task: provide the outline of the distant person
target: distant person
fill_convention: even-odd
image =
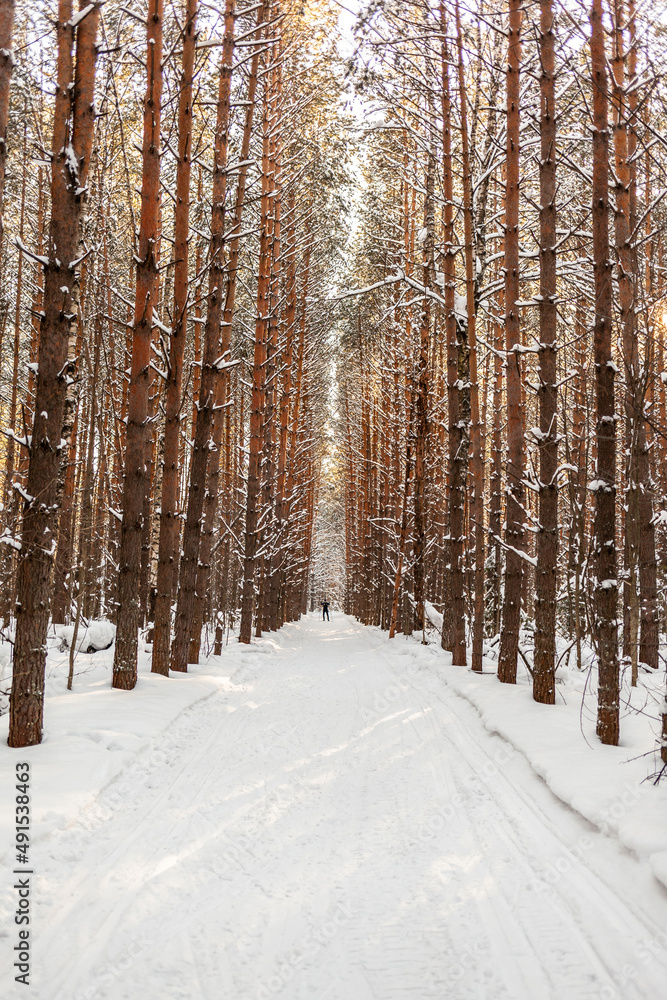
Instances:
[[[330,620],[329,613],[329,602],[326,600],[321,601],[322,611],[322,619],[324,622],[325,618],[328,622]]]

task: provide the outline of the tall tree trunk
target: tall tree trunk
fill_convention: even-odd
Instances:
[[[6,139],[9,114],[10,85],[14,61],[12,41],[15,7],[15,0],[0,0],[0,244],[4,235],[4,189],[6,172],[7,150]]]
[[[612,90],[614,153],[616,182],[615,236],[618,274],[618,297],[624,366],[625,450],[625,518],[624,549],[625,557],[623,595],[624,617],[623,643],[624,653],[631,662],[632,683],[636,685],[638,666],[639,600],[638,562],[639,558],[639,508],[638,437],[643,424],[643,397],[640,381],[635,304],[636,288],[635,257],[631,243],[630,216],[630,173],[628,159],[628,132],[627,101],[625,95],[625,61],[623,37],[623,17],[621,0],[616,0],[614,7],[614,40]]]
[[[227,284],[223,314],[221,350],[222,367],[216,385],[216,408],[213,419],[212,434],[213,448],[209,454],[203,526],[201,531],[200,548],[197,572],[195,599],[188,658],[190,662],[198,662],[202,627],[204,620],[204,603],[209,587],[213,536],[220,494],[219,477],[224,415],[231,402],[229,375],[232,364],[229,359],[234,315],[241,240],[240,236],[245,200],[249,154],[256,99],[256,89],[262,36],[258,37],[250,68],[244,129],[239,159],[243,165],[239,170],[233,220],[230,232],[227,266]],[[255,31],[261,31],[264,15],[260,10]]]
[[[3,267],[5,257],[4,248],[4,199],[7,158],[7,146],[6,142],[10,97],[10,85],[14,60],[12,42],[15,8],[15,0],[0,0],[0,315],[0,368],[2,363],[2,353],[4,332],[9,310],[9,299],[6,293],[7,282],[4,278]],[[0,577],[0,583],[4,589],[8,589],[4,583],[4,579]],[[2,610],[6,615],[6,607]]]
[[[160,529],[152,659],[152,672],[168,675],[171,631],[171,608],[180,539],[179,523],[177,517],[179,477],[179,450],[182,413],[182,372],[187,329],[188,299],[190,183],[192,155],[192,98],[198,0],[187,0],[184,30],[178,118],[178,153],[174,226],[174,300],[169,362],[165,393],[165,421],[162,484],[160,508]]]
[[[540,266],[539,429],[539,521],[537,548],[533,696],[536,701],[547,704],[555,704],[556,602],[558,540],[558,501],[557,478],[558,449],[557,418],[557,353],[556,186],[555,52],[554,14],[551,0],[541,0],[540,41],[539,46],[541,70],[540,86],[541,100],[540,134],[541,142],[540,173]]]
[[[595,485],[595,519],[593,548],[595,571],[593,595],[598,666],[598,701],[597,734],[603,744],[617,745],[619,736],[619,672],[617,638],[617,583],[615,523],[616,479],[615,457],[616,441],[614,407],[614,368],[611,351],[612,307],[611,263],[609,257],[609,220],[608,191],[609,169],[608,132],[608,87],[602,5],[602,0],[593,0],[591,15],[591,62],[593,101],[593,168],[592,203],[595,292],[594,359],[596,378],[596,421],[597,463]]]
[[[81,504],[79,542],[79,553],[75,571],[75,585],[72,589],[72,596],[76,595],[76,612],[69,656],[68,690],[72,690],[74,662],[79,629],[83,614],[88,582],[89,556],[92,541],[95,433],[95,427],[97,412],[97,386],[99,370],[101,339],[101,317],[99,313],[96,319],[96,330],[94,356],[90,378],[90,397],[87,427],[87,443],[81,490]],[[90,369],[90,361],[87,343],[85,351]]]
[[[286,235],[284,256],[286,272],[286,282],[285,295],[286,299],[284,323],[285,329],[285,343],[283,355],[284,372],[280,402],[276,500],[276,555],[274,569],[277,582],[273,601],[275,605],[272,627],[278,629],[284,622],[285,565],[288,549],[286,536],[288,505],[286,493],[288,450],[288,436],[294,350],[297,296],[296,283],[296,247],[295,214],[296,208],[294,190],[289,195],[286,223]]]
[[[254,604],[260,492],[261,482],[262,432],[262,419],[265,397],[265,366],[267,355],[268,316],[269,306],[271,259],[271,183],[269,175],[270,161],[269,77],[265,75],[265,89],[263,105],[262,138],[262,187],[260,217],[261,228],[253,368],[251,407],[249,428],[250,432],[244,552],[244,570],[239,641],[248,645],[251,640]]]
[[[8,426],[9,436],[7,442],[2,498],[3,506],[7,519],[5,526],[10,538],[14,538],[18,526],[20,510],[19,504],[20,496],[14,485],[14,474],[17,463],[15,459],[16,451],[16,439],[21,439],[17,420],[19,377],[19,364],[21,341],[21,327],[23,276],[23,253],[19,251],[16,282],[16,298],[14,318],[14,341],[12,375]],[[0,546],[0,615],[3,621],[8,619],[11,611],[13,550],[8,544]],[[23,244],[24,234],[26,199],[26,183],[28,171],[24,169],[22,173],[19,232],[20,240]],[[25,163],[27,155],[27,116],[24,124],[23,157]],[[2,223],[0,218],[0,241],[1,239]],[[0,137],[0,148],[3,141]],[[2,204],[0,200],[0,212]]]
[[[58,45],[57,84],[53,134],[52,207],[48,254],[45,270],[44,308],[39,341],[39,367],[35,397],[35,410],[23,515],[22,545],[18,570],[16,635],[10,711],[9,746],[20,747],[41,743],[47,632],[51,597],[51,574],[57,535],[58,476],[61,450],[69,445],[62,438],[69,377],[68,354],[72,316],[78,314],[78,271],[72,264],[78,257],[81,218],[86,197],[95,118],[94,94],[99,4],[94,3],[76,26],[72,23],[72,0],[59,0],[57,29]],[[72,47],[76,32],[76,69],[72,64]],[[88,7],[86,0],[80,0],[81,11]]]
[[[470,506],[471,532],[475,540],[473,644],[472,669],[481,673],[482,665],[484,625],[484,574],[485,552],[484,519],[484,446],[480,417],[477,355],[475,290],[476,286],[476,259],[473,231],[473,208],[472,185],[467,122],[467,98],[465,84],[463,56],[463,42],[458,1],[456,11],[459,87],[461,115],[462,156],[464,203],[464,223],[466,286],[467,336],[469,355],[470,407],[470,439],[472,454],[472,469],[473,491]]]
[[[227,98],[218,108],[223,117],[219,120],[217,153],[221,158],[220,174],[213,181],[219,185],[214,203],[217,214],[215,221],[216,242],[211,244],[211,256],[214,263],[210,271],[199,402],[192,460],[181,569],[174,641],[172,647],[171,668],[186,671],[195,609],[195,596],[200,558],[201,522],[204,509],[210,443],[212,434],[218,433],[217,461],[219,469],[219,454],[221,427],[216,431],[215,409],[217,386],[228,361],[233,310],[227,327],[226,309],[222,313],[224,213],[224,193],[226,189],[226,169],[229,88],[231,83],[231,58],[233,49],[232,20],[233,6],[226,24],[226,43],[224,85]],[[258,11],[256,27],[256,47],[251,66],[252,79],[249,85],[253,103],[246,113],[246,123],[251,120],[262,28],[267,11],[264,4]],[[237,195],[237,206],[244,204],[240,186]],[[219,339],[221,313],[223,322],[222,345]],[[214,486],[217,495],[217,468]],[[245,173],[242,188],[245,192]]]
[[[659,621],[657,601],[657,565],[653,499],[655,490],[651,474],[647,425],[643,418],[646,390],[650,385],[651,353],[654,342],[655,312],[651,307],[653,299],[652,283],[651,240],[646,243],[646,292],[648,300],[648,335],[646,339],[646,356],[642,389],[636,403],[635,416],[637,423],[637,458],[639,543],[638,550],[638,569],[640,597],[640,627],[639,660],[654,670],[659,668]],[[634,237],[631,249],[635,288],[639,288],[639,264],[637,256],[637,121],[638,95],[636,66],[638,41],[637,37],[635,0],[628,0],[628,20],[629,44],[627,56],[628,98],[629,228]],[[652,228],[649,208],[651,199],[650,171],[652,159],[647,150],[646,161],[646,203],[647,207],[646,232],[650,233]]]
[[[462,423],[460,417],[457,328],[455,309],[456,283],[456,252],[454,244],[451,118],[451,103],[449,77],[449,55],[445,39],[446,23],[443,3],[440,10],[443,39],[441,48],[442,82],[443,145],[444,241],[445,246],[444,275],[445,319],[447,350],[447,371],[449,474],[449,542],[452,614],[451,629],[443,629],[441,640],[443,648],[451,648],[454,665],[466,665],[466,629],[463,563],[465,484],[466,472],[466,453]]]
[[[140,596],[142,534],[144,526],[145,502],[149,485],[149,453],[151,430],[148,420],[151,348],[154,309],[156,304],[158,268],[157,255],[160,197],[160,131],[162,84],[163,0],[150,0],[147,18],[147,82],[144,102],[142,168],[141,215],[136,280],[136,292],[133,327],[131,371],[129,384],[117,601],[117,628],[113,672],[113,688],[134,689],[137,678],[137,648],[141,609]]]
[[[500,630],[501,596],[501,544],[502,498],[501,494],[502,480],[502,435],[501,418],[503,358],[502,350],[503,342],[503,327],[498,317],[494,316],[493,321],[494,336],[493,338],[494,348],[493,423],[491,451],[489,533],[494,543],[492,573],[490,584],[491,616],[491,634],[497,636]],[[502,312],[502,290],[499,290],[497,309]],[[496,265],[496,277],[498,274],[498,265]]]
[[[505,258],[505,296],[507,431],[508,456],[507,460],[506,545],[503,610],[498,670],[498,678],[505,683],[516,683],[522,589],[524,571],[522,549],[524,536],[523,487],[524,463],[524,415],[521,402],[520,329],[517,301],[519,297],[519,185],[520,123],[520,76],[522,8],[520,0],[509,0],[509,28],[507,82],[507,151]]]
[[[415,405],[414,527],[414,559],[413,570],[414,576],[415,626],[424,635],[425,622],[424,618],[426,541],[427,519],[425,499],[425,465],[428,429],[428,390],[429,346],[431,322],[431,312],[430,301],[426,292],[431,289],[434,239],[434,212],[433,203],[435,172],[435,156],[433,150],[428,150],[424,204],[424,226],[426,233],[423,243],[423,261],[422,270],[425,293],[422,299],[417,370],[417,387]]]
[[[402,495],[401,515],[396,569],[394,582],[389,629],[389,639],[393,638],[395,634],[398,612],[399,598],[403,576],[403,569],[409,514],[410,483],[412,468],[412,444],[413,436],[412,423],[414,418],[411,405],[409,417],[409,423],[406,434],[407,439],[406,448],[404,481]]]

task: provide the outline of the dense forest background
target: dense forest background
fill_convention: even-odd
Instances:
[[[0,609],[3,643],[12,650],[11,746],[40,742],[48,630],[69,625],[70,685],[81,636],[92,636],[94,621],[115,625],[113,686],[135,687],[139,636],[150,644],[154,672],[180,671],[233,637],[247,643],[324,600],[393,635],[436,628],[443,648],[478,672],[495,661],[503,683],[528,669],[536,701],[554,704],[559,666],[589,670],[598,696],[598,737],[616,745],[628,688],[666,668],[667,428],[665,342],[665,28],[652,6],[631,0],[493,5],[388,0],[351,11],[332,2],[184,3],[12,3],[0,2],[0,171],[2,218],[0,257],[0,490]],[[659,753],[667,764],[664,678],[647,696]]]

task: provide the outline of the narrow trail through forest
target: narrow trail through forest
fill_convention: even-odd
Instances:
[[[667,956],[646,946],[667,922],[667,896],[634,859],[557,800],[518,753],[485,729],[473,706],[448,689],[438,670],[425,670],[414,641],[397,638],[389,656],[384,635],[337,614],[330,623],[309,616],[239,651],[228,690],[212,694],[181,714],[161,737],[101,793],[76,824],[35,844],[35,869],[40,873],[34,925],[34,993],[42,1000],[157,998],[328,1000],[464,1000],[491,996],[497,1000],[636,1000],[664,995]]]

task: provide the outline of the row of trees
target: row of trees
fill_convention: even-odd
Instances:
[[[69,686],[78,634],[93,617],[116,622],[113,687],[129,690],[137,683],[138,635],[143,627],[152,646],[152,670],[165,675],[198,660],[203,631],[220,650],[225,630],[237,621],[242,642],[299,616],[306,606],[329,380],[325,349],[334,313],[325,296],[340,255],[348,154],[338,126],[343,115],[330,36],[337,17],[325,2],[304,8],[275,0],[242,4],[229,0],[219,12],[194,0],[170,4],[150,0],[143,15],[112,0],[107,3],[59,0],[54,35],[50,5],[0,3],[0,48],[9,54],[0,68],[0,132],[7,131],[2,331],[1,351],[5,429],[0,581],[4,633],[14,642],[9,744],[22,747],[41,741],[48,622],[73,624]]]
[[[530,668],[535,700],[554,704],[557,665],[572,654],[580,668],[592,647],[598,676],[598,736],[603,743],[618,743],[623,670],[635,685],[639,671],[659,669],[659,633],[665,629],[664,529],[666,441],[664,365],[665,321],[664,91],[662,35],[634,0],[525,4],[512,0],[502,12],[480,1],[472,17],[458,2],[372,4],[358,19],[359,44],[349,70],[370,108],[366,123],[366,185],[343,304],[346,359],[340,373],[338,457],[347,528],[347,608],[365,622],[408,633],[442,617],[442,644],[457,662],[481,671],[483,652],[497,651],[499,680],[514,683],[519,661]]]
[[[529,666],[536,700],[553,704],[558,663],[571,655],[582,668],[593,651],[598,680],[598,735],[604,743],[618,743],[623,672],[657,671],[665,611],[664,573],[667,416],[664,380],[664,86],[660,29],[634,0],[554,4],[461,7],[455,0],[387,0],[361,11],[346,83],[357,91],[351,114],[343,111],[340,61],[333,43],[338,12],[324,0],[306,7],[272,0],[215,9],[192,0],[150,0],[143,14],[109,2],[59,0],[57,8],[0,1],[0,162],[2,218],[0,332],[3,418],[0,615],[14,651],[10,744],[40,742],[49,622],[73,624],[70,684],[78,633],[92,617],[116,621],[113,686],[134,688],[140,629],[152,640],[152,669],[164,675],[198,661],[202,637],[219,649],[226,629],[237,624],[241,641],[299,616],[314,585],[335,597],[344,549],[346,610],[395,634],[441,621],[442,645],[477,671],[495,648],[500,681],[515,682],[519,661]]]

